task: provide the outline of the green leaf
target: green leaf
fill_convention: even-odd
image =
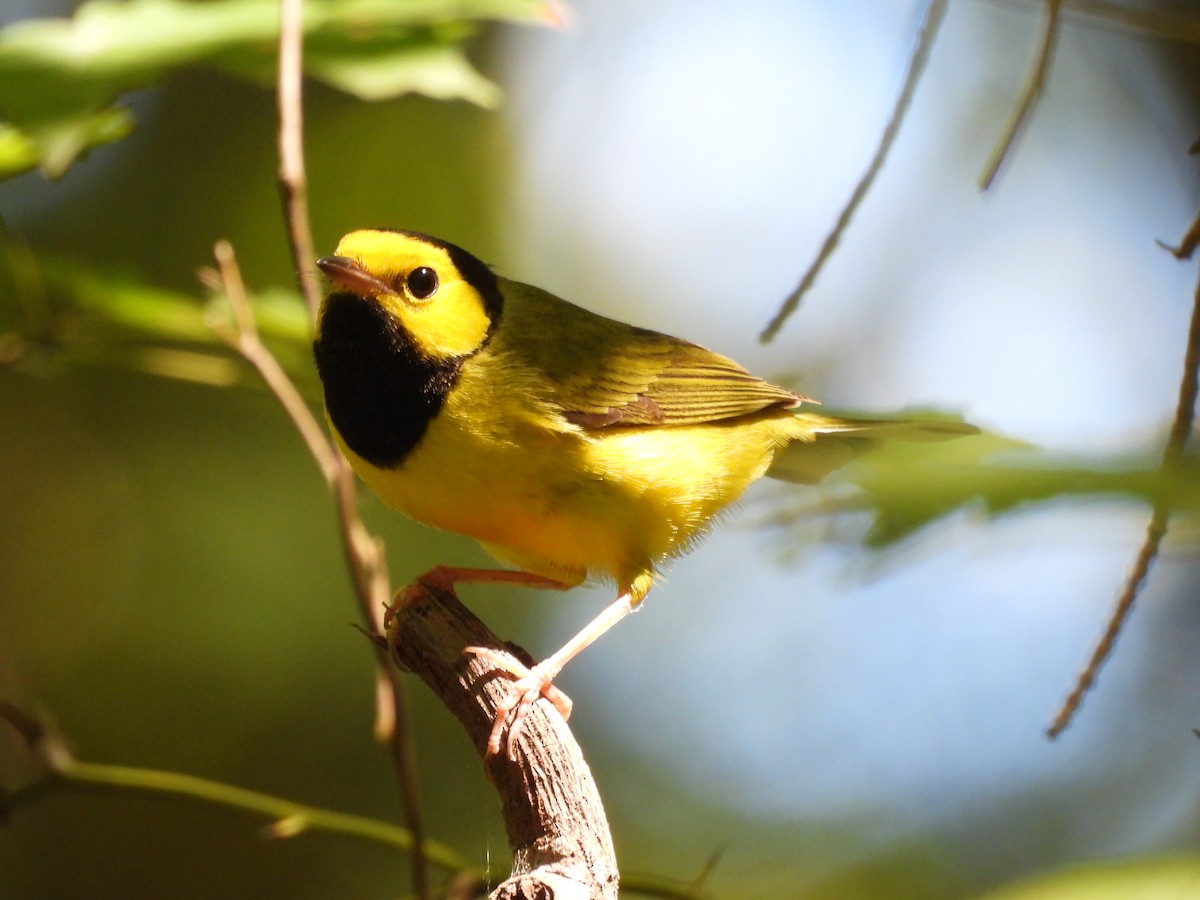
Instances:
[[[844,501],[846,507],[870,510],[874,519],[866,541],[875,547],[891,544],[940,517],[962,508],[979,508],[995,516],[1025,505],[1063,497],[1112,496],[1131,498],[1151,505],[1162,504],[1179,513],[1200,511],[1200,466],[1190,459],[1170,471],[1163,471],[1156,461],[1122,459],[1100,462],[1064,458],[1044,453],[1031,446],[989,433],[934,444],[890,442],[847,467],[841,479],[859,489]]]
[[[38,299],[22,297],[32,324],[17,336],[27,354],[38,348],[48,350],[53,359],[128,368],[164,376],[224,386],[258,381],[216,335],[213,325],[232,324],[226,301],[219,293],[207,299],[160,288],[121,274],[93,270],[69,261],[38,258],[38,283],[45,295]],[[314,376],[311,360],[311,328],[306,308],[294,290],[272,289],[248,297],[259,333],[285,368],[305,388],[310,387]]]
[[[126,109],[112,107],[93,114],[80,115],[57,123],[47,123],[40,129],[27,133],[0,121],[0,180],[10,177],[40,166],[48,177],[56,178],[62,175],[72,162],[90,148],[121,140],[132,131],[134,121]]]
[[[332,86],[365,100],[380,100],[406,93],[418,93],[440,100],[463,99],[486,108],[494,107],[500,100],[500,90],[475,70],[457,47],[428,47],[414,50],[403,54],[389,53],[376,55],[328,54],[310,53],[305,67],[311,74]]]
[[[0,120],[7,128],[9,152],[0,158],[0,175],[29,168],[31,151],[47,175],[59,176],[85,148],[117,137],[119,116],[110,105],[125,92],[153,86],[177,68],[203,65],[266,84],[274,77],[280,13],[278,0],[127,0],[88,0],[72,19],[21,20],[0,31]],[[470,67],[460,46],[481,20],[550,21],[550,8],[544,0],[307,0],[303,10],[308,74],[363,99],[376,100],[416,91],[441,99],[461,99],[490,106],[496,102],[499,90]]]
[[[76,340],[112,340],[115,336],[130,337],[128,333],[165,342],[209,342],[215,340],[205,320],[203,305],[194,297],[149,285],[119,274],[97,272],[72,263],[43,261],[42,274],[46,289],[61,308],[59,320],[66,327],[59,331]]]

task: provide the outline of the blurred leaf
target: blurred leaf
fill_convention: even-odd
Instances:
[[[78,330],[79,318],[86,317],[89,337],[113,338],[113,329],[130,330],[160,341],[207,342],[214,340],[211,330],[205,322],[203,306],[194,297],[158,288],[121,275],[97,272],[71,263],[56,263],[44,266],[43,273],[46,288],[68,311],[72,320],[72,330]],[[111,326],[98,332],[92,328],[97,325]]]
[[[1183,856],[1173,858],[1112,862],[1076,867],[1009,886],[987,894],[978,900],[1162,900],[1200,896],[1200,856]]]
[[[217,294],[208,299],[155,287],[121,274],[93,270],[69,261],[39,258],[39,282],[45,293],[41,307],[25,313],[39,324],[22,335],[30,343],[42,345],[70,361],[103,363],[181,379],[225,386],[248,381],[256,384],[258,378],[216,337],[212,325],[231,319],[224,298]],[[302,384],[312,381],[310,324],[305,307],[296,292],[278,287],[249,297],[259,332],[287,371]]]
[[[11,125],[0,122],[0,181],[39,166],[50,177],[59,177],[74,160],[90,148],[124,139],[133,129],[133,119],[126,109],[112,107],[93,114],[81,115],[62,122],[57,126],[49,124],[42,130],[40,141],[36,142],[28,135]]]
[[[1028,445],[989,433],[933,444],[890,442],[847,467],[843,477],[860,491],[846,500],[845,506],[869,510],[875,517],[866,541],[875,547],[894,543],[932,521],[959,508],[976,506],[996,515],[1025,504],[1067,496],[1122,495],[1153,504],[1163,503],[1176,512],[1200,510],[1200,470],[1194,460],[1187,460],[1173,471],[1163,471],[1158,464],[1125,459],[1103,463],[1067,460],[1045,454]]]
[[[203,3],[180,0],[91,0],[81,6],[73,19],[22,20],[0,31],[0,120],[25,151],[0,158],[0,176],[28,168],[31,156],[51,178],[62,174],[78,154],[104,137],[113,141],[121,114],[109,108],[119,95],[152,86],[173,70],[184,66],[208,65],[239,77],[269,83],[274,74],[279,18],[278,0],[211,0]],[[496,102],[498,90],[471,67],[459,46],[480,20],[547,21],[553,17],[543,0],[308,0],[303,10],[308,74],[361,98],[374,100],[416,91],[441,99],[457,98],[486,105]]]
[[[484,107],[496,106],[500,97],[499,89],[476,71],[457,48],[444,46],[415,49],[406,53],[362,54],[310,54],[306,69],[313,75],[335,87],[366,100],[381,100],[408,92],[417,92],[436,99],[464,99]]]

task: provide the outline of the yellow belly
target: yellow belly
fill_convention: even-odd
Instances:
[[[712,518],[766,471],[776,449],[797,436],[793,417],[783,411],[696,426],[555,430],[535,415],[513,421],[482,421],[485,411],[457,409],[450,403],[432,423],[419,445],[397,469],[383,470],[371,466],[343,446],[360,477],[389,504],[424,524],[474,537],[496,558],[531,572],[576,585],[589,577],[607,578],[641,596],[650,589],[656,564],[682,551],[703,532]]]

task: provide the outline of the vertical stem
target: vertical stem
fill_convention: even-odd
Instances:
[[[935,40],[948,7],[948,0],[929,0],[917,42],[911,57],[903,85],[870,163],[856,185],[833,227],[826,237],[816,257],[795,288],[759,336],[761,343],[770,342],[798,307],[803,297],[812,286],[826,263],[832,256],[842,236],[884,165],[914,96],[916,88],[925,69]]]
[[[1156,504],[1141,547],[1103,632],[1069,694],[1060,706],[1046,732],[1051,739],[1058,737],[1070,724],[1110,654],[1117,639],[1149,574],[1168,529],[1169,509],[1163,502]],[[1162,458],[1163,471],[1170,471],[1178,465],[1193,428],[1196,401],[1200,385],[1200,282],[1195,294],[1175,415]]]
[[[277,97],[280,126],[278,146],[280,161],[278,180],[293,263],[311,320],[315,323],[320,304],[320,291],[313,260],[315,256],[308,209],[303,142],[302,89],[303,0],[280,0],[281,13]],[[414,894],[422,900],[430,897],[423,825],[416,781],[415,749],[412,741],[407,693],[385,652],[377,653],[376,702],[376,738],[387,744],[397,771],[406,823],[413,837],[412,880]],[[385,559],[380,544],[367,533],[358,517],[354,476],[345,458],[332,447],[338,460],[332,484],[344,546],[361,611],[375,633],[381,632],[383,607],[390,599]]]
[[[979,186],[981,191],[988,191],[993,184],[1000,168],[1011,151],[1019,134],[1032,112],[1034,106],[1043,93],[1058,37],[1062,0],[1046,0],[1046,21],[1032,67],[1027,76],[1019,98],[1007,121],[1001,136],[980,177]]]
[[[320,301],[320,295],[314,263],[313,241],[308,210],[303,141],[302,79],[303,0],[281,0],[281,22],[277,92],[277,101],[280,124],[278,147],[280,164],[278,176],[293,263],[311,320],[315,321]]]

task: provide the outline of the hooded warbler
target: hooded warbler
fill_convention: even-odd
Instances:
[[[661,563],[690,549],[718,514],[764,474],[812,484],[877,439],[938,440],[976,431],[963,423],[843,419],[797,410],[810,399],[756,377],[731,360],[693,343],[596,315],[535,287],[502,278],[470,253],[445,241],[409,231],[361,230],[346,234],[333,254],[316,262],[331,284],[318,315],[313,350],[334,437],[360,478],[388,504],[424,524],[470,536],[515,572],[440,567],[415,582],[451,590],[456,583],[496,581],[565,589],[595,577],[616,583],[618,598],[563,647],[530,670],[481,647],[467,650],[490,658],[516,679],[497,715],[487,749],[497,754],[509,715],[509,752],[524,713],[544,693],[567,716],[571,702],[551,684],[566,663],[636,607],[649,592]]]

